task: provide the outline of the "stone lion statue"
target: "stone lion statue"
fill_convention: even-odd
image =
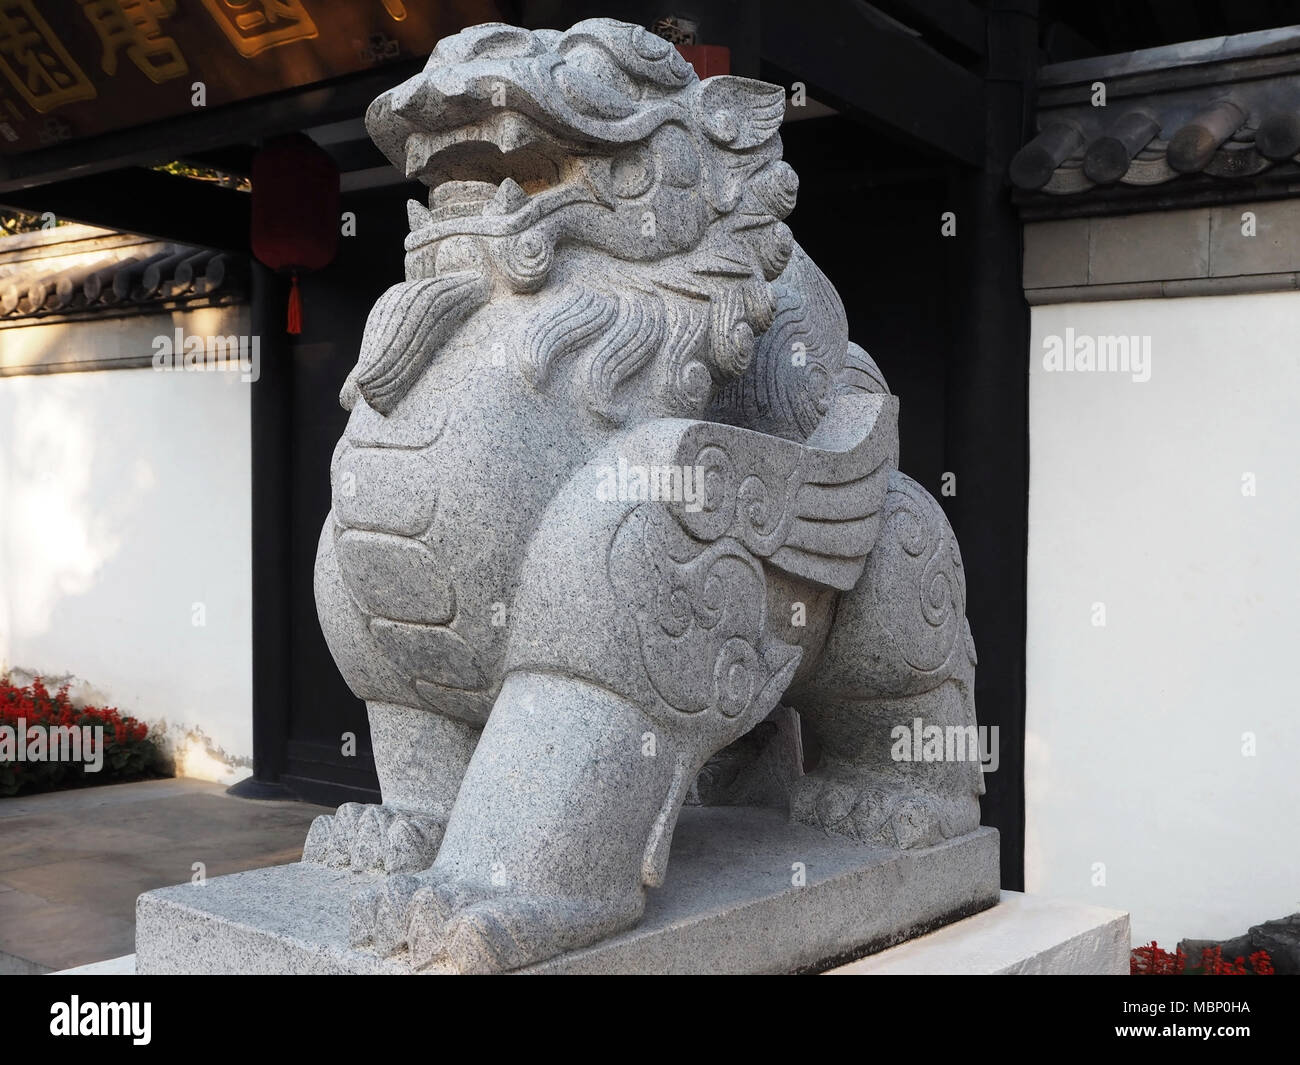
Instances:
[[[957,543],[937,503],[897,468],[897,403],[869,355],[849,340],[842,301],[782,222],[796,204],[797,176],[781,157],[782,88],[734,76],[699,79],[671,44],[634,25],[594,18],[562,32],[487,24],[442,39],[421,73],[377,98],[365,116],[370,135],[393,163],[429,188],[427,204],[410,201],[404,276],[376,302],[340,399],[351,416],[331,462],[332,505],[320,537],[314,585],[321,625],[340,671],[367,706],[382,805],[347,804],[312,825],[303,860],[373,872],[352,900],[352,945],[437,971],[509,971],[597,941],[638,923],[648,888],[662,884],[683,803],[765,802],[825,831],[894,848],[928,847],[978,826],[979,761],[898,761],[890,731],[913,722],[974,730],[974,652]],[[793,711],[819,758],[809,773],[788,725]]]

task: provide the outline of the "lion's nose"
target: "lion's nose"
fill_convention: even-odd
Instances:
[[[389,107],[394,114],[411,121],[430,118],[437,115],[442,109],[445,97],[428,75],[422,73],[406,80],[387,92],[381,99],[386,99]]]

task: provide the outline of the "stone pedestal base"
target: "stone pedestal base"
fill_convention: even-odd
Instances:
[[[645,918],[637,928],[585,949],[554,958],[523,971],[538,973],[769,973],[826,970],[987,909],[999,900],[998,833],[987,827],[928,849],[901,852],[854,844],[790,822],[775,812],[748,808],[686,808],[677,827],[665,886],[649,892]],[[384,959],[348,948],[347,919],[350,896],[378,877],[293,863],[145,893],[137,900],[137,969],[142,974],[233,973],[410,973],[402,958]]]
[[[1128,975],[1131,948],[1129,915],[1123,911],[1013,892],[1002,892],[1000,905],[913,940],[831,970],[830,975]]]

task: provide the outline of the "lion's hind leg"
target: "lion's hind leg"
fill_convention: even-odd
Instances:
[[[374,761],[382,797],[382,804],[345,803],[333,814],[315,818],[304,846],[303,861],[359,871],[406,873],[428,868],[435,858],[449,814],[483,723],[470,717],[454,717],[422,704],[407,678],[402,676],[377,642],[368,622],[345,588],[335,549],[332,514],[321,533],[315,571],[315,590],[323,631],[330,649],[354,692],[366,700]]]
[[[979,823],[978,796],[984,792],[973,692],[975,650],[965,615],[965,580],[955,538],[939,505],[915,481],[896,471],[890,477],[879,538],[856,587],[842,596],[825,650],[811,679],[789,694],[789,701],[799,710],[820,758],[815,768],[795,784],[791,815],[797,820],[862,841],[903,848],[928,846],[973,830]]]
[[[371,701],[367,704],[375,763],[381,784],[382,804],[345,803],[332,815],[322,815],[314,819],[304,847],[303,860],[338,868],[389,873],[411,873],[428,868],[436,857],[453,803],[480,731],[467,723],[424,709]]]

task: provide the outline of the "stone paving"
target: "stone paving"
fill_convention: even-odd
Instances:
[[[49,972],[133,953],[135,899],[140,893],[192,879],[198,862],[209,877],[298,860],[311,819],[328,809],[304,803],[250,801],[229,796],[222,785],[187,779],[170,779],[0,799],[0,975]]]

